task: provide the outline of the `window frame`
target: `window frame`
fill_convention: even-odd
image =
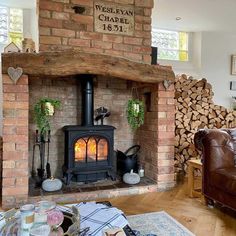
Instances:
[[[157,28],[153,28],[152,31],[152,36],[155,31],[166,31],[175,32],[179,34],[181,32],[188,34],[187,35],[187,50],[185,50],[175,49],[180,53],[182,51],[187,52],[187,60],[182,60],[176,59],[178,60],[172,59],[165,59],[159,58],[159,49],[158,52],[157,59],[163,61],[170,62],[178,64],[179,63],[189,63],[191,61],[192,57],[192,39],[193,37],[191,32],[185,31],[174,30],[166,29]],[[153,35],[152,38],[152,46],[157,48],[158,50],[158,46],[153,44]],[[174,51],[176,50],[174,49],[168,49],[172,51]],[[167,49],[164,50],[168,51],[169,50]]]
[[[7,45],[9,42],[9,13],[10,15],[9,7],[3,6],[5,5],[0,5],[0,7],[5,8],[7,11],[7,40],[6,41],[8,42],[4,43],[5,42],[0,42],[0,45]]]
[[[12,42],[16,43],[16,45],[20,47],[23,46],[19,43],[14,42],[14,40],[12,40],[13,34],[17,35],[19,36],[14,38],[20,38],[22,43],[22,41],[24,37],[24,20],[23,22],[24,13],[22,8],[13,7],[9,7],[2,5],[0,5],[0,7],[6,8],[7,10],[7,41],[6,43],[2,42],[0,42],[0,44],[3,48],[4,47],[11,43]],[[11,22],[10,18],[11,14],[10,13],[10,9],[14,9],[21,10],[22,12],[22,17],[21,28],[21,32],[17,31],[14,31],[10,29],[10,22]]]

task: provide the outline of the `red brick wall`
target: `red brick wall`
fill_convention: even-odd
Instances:
[[[142,147],[140,156],[142,165],[144,166],[146,175],[157,182],[159,187],[165,188],[173,184],[174,176],[174,116],[175,112],[174,97],[174,85],[170,86],[167,91],[161,83],[150,86],[148,84],[138,90],[140,97],[147,92],[151,93],[151,104],[150,111],[145,113],[145,123],[137,132],[133,132],[130,128],[127,122],[126,113],[127,102],[131,97],[131,88],[136,85],[128,81],[110,77],[98,76],[94,81],[94,109],[104,106],[110,110],[111,116],[104,120],[104,124],[116,126],[114,148],[123,151],[135,144],[139,143]],[[34,134],[36,127],[32,117],[33,107],[37,100],[45,96],[58,99],[62,102],[61,110],[56,112],[51,121],[52,127],[52,137],[50,147],[50,159],[53,175],[57,177],[61,176],[61,167],[64,162],[64,135],[62,131],[62,126],[81,124],[80,115],[81,107],[80,88],[80,84],[74,77],[52,79],[48,78],[37,78],[33,77],[29,80],[30,87],[30,114],[29,118],[30,138],[30,156],[29,154],[30,161],[29,165],[31,168],[32,158],[32,150],[34,139]],[[36,157],[35,165],[39,164]],[[40,91],[37,87],[40,86]]]
[[[35,131],[37,128],[33,116],[33,109],[35,104],[43,97],[47,97],[60,100],[62,105],[60,109],[55,111],[54,115],[51,118],[51,132],[50,155],[50,163],[53,176],[58,177],[62,177],[62,166],[64,163],[64,134],[61,128],[66,125],[73,125],[80,124],[80,114],[79,110],[81,101],[80,96],[80,84],[76,82],[76,78],[70,76],[63,78],[56,78],[52,79],[47,77],[39,78],[41,77],[29,77],[29,107],[30,111],[29,116],[29,164],[30,171],[32,167],[33,145],[35,141]],[[35,170],[40,167],[39,149],[36,146],[35,155],[35,162],[34,166]]]
[[[174,86],[172,85],[166,90],[161,82],[153,87],[147,87],[140,90],[141,94],[147,93],[151,93],[151,103],[150,110],[145,113],[145,124],[139,128],[137,135],[137,139],[142,147],[141,162],[145,169],[145,175],[154,180],[157,181],[158,188],[165,188],[170,187],[174,185],[174,133],[175,127],[174,123],[175,119],[174,90]]]
[[[62,166],[64,163],[64,134],[61,128],[66,125],[81,125],[81,108],[80,85],[79,79],[72,77],[50,79],[52,78],[29,77],[29,105],[30,109],[29,118],[29,163],[30,171],[32,166],[33,146],[35,138],[34,136],[36,127],[33,117],[33,106],[41,97],[48,97],[60,100],[62,104],[61,109],[55,112],[54,116],[51,119],[51,134],[52,136],[50,146],[50,162],[52,173],[55,177],[62,177]],[[116,128],[114,136],[114,148],[124,151],[134,144],[134,134],[129,127],[126,116],[126,107],[128,99],[131,98],[131,88],[128,87],[129,82],[120,79],[109,77],[98,76],[94,81],[94,109],[98,108],[102,106],[108,108],[111,113],[110,117],[109,117],[104,120],[104,124],[112,125]],[[36,147],[35,158],[35,169],[39,168],[39,155],[38,150]]]
[[[39,35],[40,51],[52,51],[64,49],[70,49],[75,48],[86,52],[103,53],[115,56],[120,56],[132,60],[150,63],[151,29],[151,12],[153,5],[153,0],[115,0],[117,1],[107,0],[106,2],[114,2],[118,4],[133,5],[135,9],[135,30],[133,36],[106,34],[94,32],[93,4],[95,0],[39,0]],[[76,14],[72,8],[72,7],[76,5],[84,6],[86,9],[82,15]]]
[[[158,139],[157,146],[158,144],[157,156],[156,163],[157,161],[158,170],[156,174],[156,178],[159,188],[164,188],[168,187],[172,187],[174,184],[174,153],[175,133],[174,135],[175,129],[175,113],[174,94],[175,92],[173,83],[167,90],[163,87],[163,83],[159,83],[158,88],[158,92],[156,97],[158,114]]]
[[[18,81],[15,85],[8,75],[3,75],[3,142],[2,185],[2,206],[5,208],[13,206],[26,201],[28,196],[28,176],[29,178],[28,169],[28,121],[29,105],[28,82],[28,77],[24,75]]]
[[[103,106],[109,109],[111,113],[110,117],[109,117],[104,120],[104,124],[113,125],[116,129],[114,132],[114,150],[118,149],[124,151],[134,144],[134,134],[127,122],[126,113],[126,109],[128,101],[131,97],[131,83],[126,80],[119,79],[112,77],[108,77],[98,76],[97,83],[94,90],[94,107],[95,109],[99,107]]]

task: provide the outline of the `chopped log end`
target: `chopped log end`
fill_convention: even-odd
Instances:
[[[176,110],[175,121],[176,128],[175,131],[175,156],[176,160],[175,165],[177,167],[185,170],[187,167],[187,160],[195,158],[200,158],[200,152],[195,149],[194,142],[194,136],[197,131],[201,128],[206,128],[210,129],[219,128],[231,128],[236,127],[236,112],[221,106],[214,104],[212,100],[213,98],[213,93],[211,84],[209,84],[205,78],[197,80],[190,76],[184,75],[176,76],[175,83],[175,90],[176,88],[175,97]]]

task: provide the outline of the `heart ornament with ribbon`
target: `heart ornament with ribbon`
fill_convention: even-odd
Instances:
[[[23,69],[19,67],[15,68],[13,67],[9,67],[7,71],[9,76],[14,83],[16,84],[19,79],[23,73]]]

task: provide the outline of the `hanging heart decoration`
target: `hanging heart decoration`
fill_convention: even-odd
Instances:
[[[9,76],[14,83],[16,84],[19,79],[23,73],[23,69],[19,67],[15,68],[13,67],[9,67],[7,71]]]

